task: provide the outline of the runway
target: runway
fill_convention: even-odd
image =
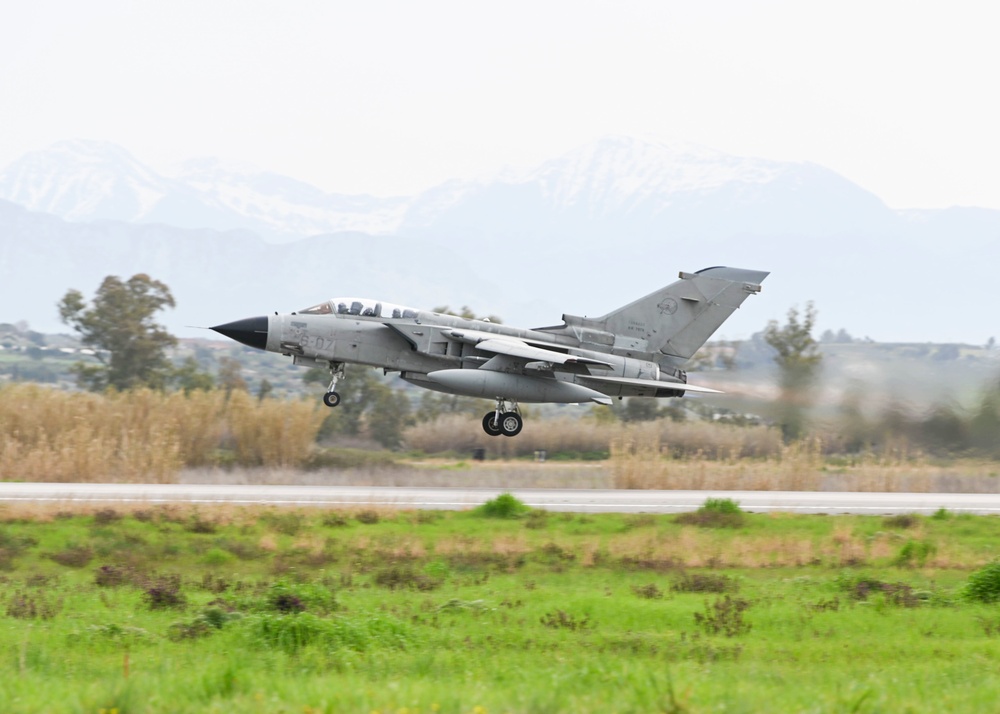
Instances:
[[[363,507],[442,510],[459,510],[472,508],[502,493],[504,489],[482,488],[453,488],[213,485],[17,483],[0,482],[0,503],[129,504],[133,505],[175,503],[294,507],[355,508]],[[942,507],[957,513],[1000,514],[1000,494],[735,491],[665,491],[661,490],[533,489],[513,489],[512,493],[531,507],[552,511],[642,513],[672,513],[695,510],[709,497],[732,498],[746,511],[824,514],[867,514],[932,513]]]

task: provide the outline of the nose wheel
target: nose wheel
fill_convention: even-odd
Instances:
[[[512,437],[520,433],[523,427],[523,420],[516,402],[498,398],[496,410],[486,413],[483,419],[483,429],[489,436],[497,436],[502,435]]]
[[[341,402],[341,396],[335,389],[338,383],[344,376],[344,363],[331,363],[331,381],[328,386],[327,391],[323,397],[323,401],[326,406],[332,408],[338,406]]]

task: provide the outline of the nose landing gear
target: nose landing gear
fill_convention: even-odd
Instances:
[[[497,397],[497,405],[495,410],[486,414],[483,419],[483,429],[490,436],[502,435],[512,437],[520,433],[523,427],[523,420],[517,402]]]
[[[323,401],[326,406],[332,408],[338,406],[341,402],[341,397],[335,389],[340,379],[344,377],[344,363],[331,363],[330,367],[331,371],[331,381],[323,397]]]

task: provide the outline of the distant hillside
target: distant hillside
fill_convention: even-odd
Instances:
[[[960,207],[942,211],[892,211],[871,193],[819,165],[738,157],[684,144],[655,144],[611,136],[525,171],[470,181],[452,181],[415,196],[386,198],[329,194],[295,179],[208,159],[191,162],[175,177],[161,176],[115,145],[71,141],[25,156],[0,173],[0,222],[0,320],[27,319],[39,329],[56,330],[54,303],[70,286],[91,292],[105,275],[146,272],[173,287],[179,309],[165,319],[174,330],[278,310],[290,310],[339,294],[373,296],[419,307],[466,304],[524,326],[554,323],[562,313],[600,315],[675,279],[677,272],[724,264],[772,271],[763,291],[722,328],[719,337],[745,337],[809,299],[817,303],[821,328],[844,329],[876,340],[984,343],[999,331],[994,313],[995,265],[1000,264],[1000,211]]]

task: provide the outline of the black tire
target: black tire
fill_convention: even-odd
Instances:
[[[500,428],[504,436],[513,437],[520,433],[523,427],[523,420],[521,416],[515,412],[507,412],[500,416]]]
[[[499,436],[502,432],[499,426],[496,425],[495,418],[495,412],[489,412],[484,417],[482,423],[484,431],[491,436]]]
[[[332,408],[338,406],[342,400],[338,392],[327,392],[323,397],[323,401],[326,406]]]

